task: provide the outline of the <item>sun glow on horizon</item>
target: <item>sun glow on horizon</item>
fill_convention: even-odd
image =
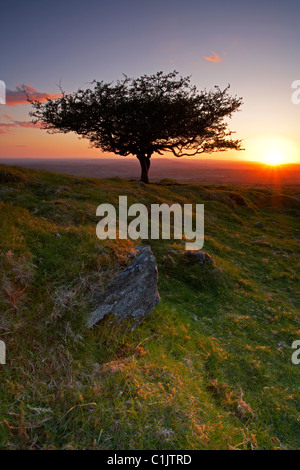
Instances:
[[[277,166],[290,163],[299,163],[299,151],[295,143],[286,137],[274,135],[275,136],[261,136],[251,140],[247,149],[251,155],[250,159],[270,166]]]
[[[283,164],[286,163],[284,154],[280,152],[270,152],[267,156],[266,154],[265,162],[267,165],[274,166],[278,166]]]

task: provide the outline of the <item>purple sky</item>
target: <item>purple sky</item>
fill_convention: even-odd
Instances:
[[[44,131],[30,127],[28,113],[30,107],[21,101],[16,85],[26,84],[39,93],[54,95],[59,92],[58,82],[67,93],[86,86],[94,79],[112,81],[121,78],[123,73],[135,77],[145,74],[152,74],[159,70],[169,72],[175,69],[183,76],[192,75],[192,82],[200,89],[231,84],[231,93],[244,97],[243,109],[233,117],[229,127],[237,132],[236,137],[244,140],[245,152],[221,154],[214,154],[215,159],[220,157],[266,161],[276,154],[285,161],[300,161],[300,106],[292,103],[292,82],[300,78],[300,30],[299,25],[300,5],[298,1],[258,1],[244,2],[231,0],[225,1],[178,0],[126,1],[64,0],[40,1],[30,0],[25,2],[15,0],[1,5],[1,58],[0,79],[7,84],[7,105],[0,105],[0,156],[80,156],[97,157],[100,150],[89,149],[88,141],[80,140],[74,135],[49,135]]]

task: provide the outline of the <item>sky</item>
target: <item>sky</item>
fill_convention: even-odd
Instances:
[[[73,133],[52,135],[32,125],[29,115],[30,105],[26,104],[18,87],[25,84],[36,97],[56,97],[59,92],[59,83],[67,94],[83,87],[89,87],[92,80],[115,81],[122,78],[122,73],[132,77],[176,70],[183,76],[189,76],[198,89],[211,89],[216,85],[224,88],[230,83],[230,94],[243,97],[243,107],[229,122],[230,129],[236,131],[233,137],[242,139],[245,150],[241,152],[232,151],[212,154],[209,158],[241,159],[275,163],[300,162],[300,103],[292,103],[292,94],[298,91],[291,86],[298,79],[300,91],[300,26],[300,1],[253,0],[249,2],[232,0],[184,0],[88,0],[81,2],[74,0],[29,1],[15,0],[8,2],[0,0],[1,23],[0,38],[1,49],[0,78],[6,84],[6,104],[0,104],[0,157],[91,157],[110,156],[90,147],[88,140],[80,139]]]

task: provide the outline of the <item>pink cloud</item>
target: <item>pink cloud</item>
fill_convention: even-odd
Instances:
[[[12,123],[0,123],[0,134],[4,134],[9,132],[12,127],[14,127],[16,126]]]
[[[35,124],[31,123],[33,122],[21,121],[13,121],[9,123],[0,123],[0,135],[8,133],[13,128],[21,127],[26,128],[33,128],[37,129],[42,127],[41,126],[39,123]]]
[[[204,56],[204,59],[211,62],[216,63],[218,63],[222,61],[224,59],[221,56],[214,51],[213,50],[210,56]]]
[[[37,128],[41,128],[41,124],[37,123],[35,124],[29,121],[30,122],[24,121],[14,121],[15,125],[16,126],[28,128],[32,128],[36,129]]]
[[[6,104],[9,106],[13,106],[21,104],[28,104],[26,93],[27,93],[30,99],[38,101],[45,101],[49,98],[50,99],[55,99],[61,96],[60,92],[56,94],[43,93],[39,92],[31,86],[28,85],[16,86],[16,90],[12,90],[6,89]],[[24,94],[24,88],[27,91]]]

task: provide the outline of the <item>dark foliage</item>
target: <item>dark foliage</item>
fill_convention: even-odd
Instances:
[[[123,156],[134,155],[139,159],[142,170],[142,181],[147,182],[151,154],[156,153],[160,154],[170,150],[176,157],[187,156],[231,149],[241,150],[241,141],[229,138],[232,133],[223,119],[230,117],[242,104],[242,99],[228,95],[228,86],[223,91],[216,87],[211,91],[198,91],[190,82],[190,77],[177,77],[178,73],[174,72],[164,75],[162,71],[150,76],[145,75],[137,79],[126,77],[115,84],[93,81],[93,89],[79,90],[72,94],[64,94],[58,99],[48,99],[45,103],[29,100],[35,109],[31,114],[35,122],[40,122],[47,131],[66,133],[72,131],[89,140],[94,147]]]

